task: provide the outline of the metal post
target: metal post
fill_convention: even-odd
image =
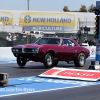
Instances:
[[[28,32],[27,34],[27,45],[28,43]]]
[[[98,40],[100,43],[100,10],[99,13],[99,33]]]
[[[27,0],[28,2],[28,12],[29,10],[29,0]]]
[[[81,25],[80,18],[78,18],[79,24],[79,44],[81,45],[82,40],[81,39],[81,27],[80,29]]]
[[[30,45],[31,43],[31,32],[30,34]]]

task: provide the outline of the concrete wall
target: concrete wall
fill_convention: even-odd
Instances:
[[[16,56],[15,58],[13,54],[11,51],[11,47],[0,47],[0,61],[11,61],[16,60]]]

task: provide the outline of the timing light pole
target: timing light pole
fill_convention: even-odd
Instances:
[[[29,0],[27,0],[28,4],[28,12],[29,10]]]
[[[99,70],[100,69],[100,1],[96,1],[96,7],[93,8],[93,11],[95,11],[96,18],[95,19],[96,21],[95,21],[95,32],[94,33],[95,34],[95,37],[94,38],[96,39],[97,38],[98,40],[97,42],[98,42],[98,44],[96,44],[96,58],[95,58],[95,61],[91,61],[91,65],[89,66],[89,69],[96,69],[96,70]],[[93,65],[92,67],[91,65]],[[93,63],[93,64],[92,64]]]

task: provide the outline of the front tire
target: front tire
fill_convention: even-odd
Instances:
[[[25,66],[26,64],[26,62],[24,58],[22,57],[17,57],[17,64],[21,67]]]
[[[52,53],[47,53],[45,57],[44,58],[44,62],[43,62],[45,67],[48,68],[54,67],[53,66],[53,57]]]
[[[75,66],[78,67],[83,67],[85,65],[86,57],[84,53],[80,53],[74,62]]]

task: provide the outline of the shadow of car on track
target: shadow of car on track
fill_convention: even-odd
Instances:
[[[16,66],[16,68],[23,69],[50,69],[52,68],[47,68],[42,64],[44,63],[36,62],[29,62],[25,65],[27,66],[22,67]],[[54,67],[58,67],[63,68],[61,67],[65,68],[69,68],[82,69],[87,69],[89,65],[85,64],[84,67],[77,67],[75,66],[73,61],[71,61],[68,63],[64,61],[59,61],[59,63],[55,66],[51,67],[53,68]],[[86,62],[88,62],[87,60]]]

